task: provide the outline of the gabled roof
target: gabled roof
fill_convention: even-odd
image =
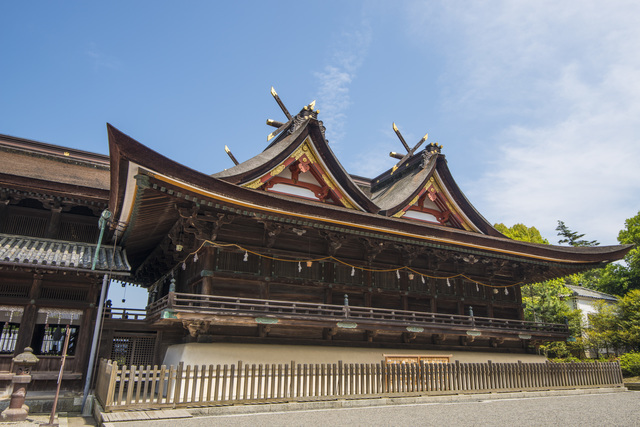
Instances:
[[[487,220],[482,217],[466,198],[456,183],[451,174],[444,156],[436,145],[430,144],[425,150],[413,156],[397,170],[391,169],[371,180],[371,189],[372,199],[381,209],[380,214],[401,218],[414,218],[439,223],[446,226],[463,229],[498,237],[504,237]]]
[[[587,299],[598,300],[602,300],[614,302],[618,301],[615,296],[605,293],[587,288],[580,286],[568,285],[564,285],[572,291],[571,297]]]
[[[324,125],[312,114],[303,109],[300,114],[294,117],[274,141],[263,152],[252,158],[227,170],[217,173],[211,176],[243,187],[269,189],[271,180],[277,180],[284,175],[291,182],[287,169],[296,174],[293,181],[297,181],[298,173],[310,171],[313,178],[307,180],[309,190],[313,192],[316,187],[325,192],[325,197],[317,194],[308,198],[325,201],[327,195],[338,205],[363,211],[375,213],[380,209],[363,192],[344,169],[330,148],[324,136]],[[302,164],[298,171],[296,166]]]
[[[324,126],[317,119],[317,114],[306,107],[279,129],[279,134],[263,152],[246,161],[212,176],[240,186],[295,195],[311,200],[329,201],[337,205],[368,212],[416,221],[426,221],[445,226],[494,236],[503,237],[472,206],[456,184],[437,145],[431,144],[424,150],[412,156],[397,170],[391,169],[371,180],[349,175],[342,166],[330,148],[324,136]],[[300,174],[301,169],[304,173],[309,169],[298,165],[311,165],[310,174]]]

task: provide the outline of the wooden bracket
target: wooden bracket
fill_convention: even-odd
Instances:
[[[433,334],[431,338],[432,342],[432,343],[437,345],[441,344],[445,341],[446,337],[446,335],[444,334]]]
[[[271,330],[271,325],[259,324],[258,327],[258,331],[259,337],[263,338],[267,337]]]
[[[324,328],[323,331],[323,339],[327,340],[331,340],[333,336],[335,336],[337,333],[337,327],[334,327],[330,328]]]

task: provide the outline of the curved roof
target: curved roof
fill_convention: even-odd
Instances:
[[[329,186],[337,186],[344,196],[350,200],[349,204],[360,210],[376,213],[380,210],[373,201],[367,197],[341,165],[332,151],[324,136],[324,126],[313,114],[303,115],[307,110],[303,110],[300,114],[294,117],[280,134],[278,138],[261,153],[254,157],[233,167],[212,175],[212,176],[237,185],[257,187],[251,184],[258,179],[262,185],[277,174],[273,171],[281,171],[284,164],[288,166],[291,160],[298,160],[298,151],[305,143],[312,157],[310,157],[311,161],[315,158],[316,162],[324,174]]]
[[[136,265],[135,254],[159,243],[179,216],[175,208],[177,198],[215,209],[220,209],[251,217],[281,218],[291,224],[310,224],[342,232],[431,246],[475,254],[513,258],[539,263],[553,263],[568,267],[590,268],[622,258],[633,245],[581,247],[542,245],[512,240],[501,235],[489,235],[425,222],[385,216],[375,213],[315,202],[248,188],[192,170],[153,151],[108,124],[112,178],[110,207],[115,218],[123,227],[123,244],[127,249],[132,265]],[[443,172],[443,183],[448,178]],[[466,199],[457,201],[463,205]]]

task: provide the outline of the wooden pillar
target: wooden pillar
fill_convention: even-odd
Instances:
[[[86,373],[88,369],[87,362],[88,364],[88,356],[91,346],[89,345],[82,345],[79,343],[91,343],[97,309],[95,305],[93,305],[84,309],[80,322],[77,340],[76,350],[74,360],[74,365],[72,368],[73,372],[81,372]]]
[[[37,320],[38,308],[36,301],[39,295],[43,276],[39,274],[34,274],[33,280],[29,295],[30,301],[24,308],[17,338],[14,354],[19,354],[23,352],[25,347],[30,346]],[[40,349],[33,349],[37,353]]]
[[[371,307],[372,305],[372,294],[371,290],[364,292],[364,305],[367,307]],[[369,289],[371,289],[370,287]]]
[[[52,239],[56,239],[59,231],[61,215],[62,208],[59,206],[53,206],[51,210],[51,215],[47,232],[47,237]]]
[[[263,299],[269,299],[270,297],[269,286],[269,282],[263,281],[264,282],[260,282],[260,298]]]
[[[114,331],[113,327],[105,327],[103,324],[103,330],[98,346],[98,358],[102,358],[111,359],[111,353],[113,344],[114,336]]]
[[[409,309],[409,305],[408,301],[409,299],[407,295],[406,294],[401,296],[402,310],[406,311]]]
[[[487,317],[493,318],[494,316],[493,303],[489,302],[487,304]]]
[[[22,353],[26,347],[31,346],[31,343],[36,323],[38,307],[34,304],[27,304],[24,308],[20,325],[14,353],[16,355]],[[34,349],[35,353],[39,351],[39,349]]]
[[[461,315],[466,315],[464,308],[464,285],[461,280],[457,279],[450,279],[455,282],[454,283],[454,287],[455,291],[458,301],[458,314]]]
[[[214,279],[211,275],[211,273],[215,271],[215,257],[216,255],[215,248],[211,247],[206,247],[203,256],[202,267],[202,271],[206,271],[210,273],[209,274],[203,275],[201,283],[201,294],[206,295],[214,295]]]
[[[429,292],[431,296],[430,301],[430,311],[433,313],[437,313],[437,299],[438,295],[437,294],[436,279],[430,278],[425,279],[428,281]]]
[[[464,306],[464,301],[460,301],[460,299],[457,304],[457,314],[460,315],[468,315],[468,313],[465,313]]]
[[[373,272],[369,270],[373,267],[371,267],[371,263],[368,264],[368,269],[363,272],[363,277],[364,285],[365,287],[373,289],[374,286],[373,281]]]
[[[516,301],[518,304],[518,319],[520,320],[524,320],[524,311],[523,307],[522,300],[521,286],[515,286],[512,288],[515,292],[515,295]]]
[[[4,193],[0,193],[0,224],[5,224],[8,208],[8,206],[10,201],[7,197],[6,193],[2,192]]]
[[[326,287],[324,291],[324,303],[327,304],[332,304],[332,288],[330,287]]]
[[[91,342],[97,311],[97,306],[101,290],[102,278],[93,278],[89,286],[89,290],[87,298],[88,307],[84,308],[82,316],[80,320],[79,330],[77,339],[79,343]],[[87,372],[88,353],[91,347],[87,345],[76,345],[76,350],[74,360],[73,372]]]

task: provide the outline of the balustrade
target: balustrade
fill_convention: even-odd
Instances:
[[[160,316],[163,310],[167,309],[177,312],[257,316],[255,315],[267,316],[272,315],[290,318],[301,318],[319,320],[356,321],[392,324],[404,324],[418,326],[427,326],[436,325],[497,330],[504,330],[512,332],[539,332],[561,334],[568,334],[567,325],[522,321],[518,320],[480,317],[461,315],[396,310],[370,307],[348,306],[285,301],[230,297],[170,292],[168,295],[147,306],[147,317],[154,318]]]

